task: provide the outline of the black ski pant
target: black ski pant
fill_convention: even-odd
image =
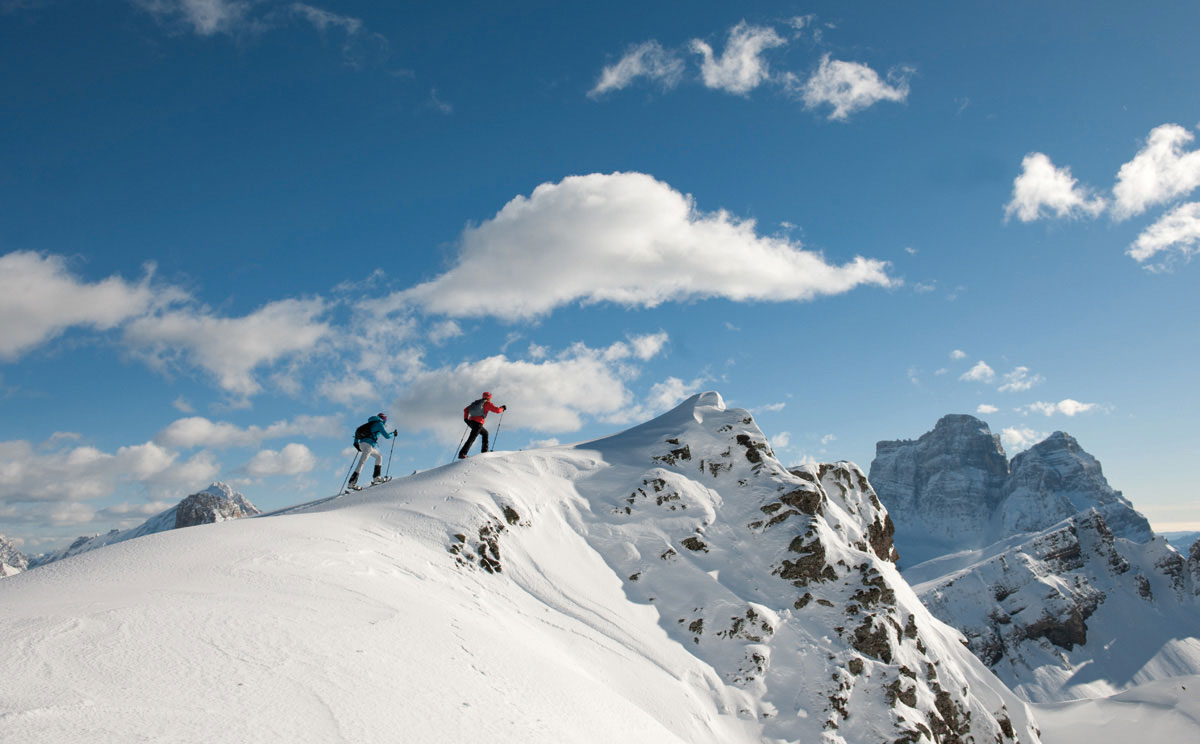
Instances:
[[[467,420],[466,423],[470,429],[470,433],[459,453],[459,457],[465,457],[479,435],[482,437],[482,452],[489,452],[489,444],[488,433],[482,423],[472,420]]]

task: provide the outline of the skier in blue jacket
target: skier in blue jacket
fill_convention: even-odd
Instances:
[[[381,477],[382,465],[382,456],[376,445],[380,434],[385,438],[392,438],[398,433],[395,428],[389,433],[385,427],[387,417],[386,413],[380,412],[358,428],[355,433],[354,446],[362,454],[348,484],[349,488],[355,490],[362,490],[357,484],[360,473],[369,457],[375,458],[373,479],[371,485],[383,482],[385,478]]]

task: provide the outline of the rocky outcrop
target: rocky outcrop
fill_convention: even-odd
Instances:
[[[222,482],[215,482],[204,490],[188,496],[169,509],[156,515],[140,525],[128,530],[113,530],[103,535],[79,537],[69,546],[60,550],[40,555],[30,561],[31,568],[119,542],[173,529],[217,522],[257,515],[261,512],[243,495]]]
[[[604,471],[600,492],[576,486],[589,503],[586,532],[595,548],[624,580],[629,600],[655,606],[667,632],[713,669],[740,697],[739,714],[761,722],[766,738],[789,741],[1034,742],[1039,737],[1023,705],[938,623],[899,576],[892,518],[861,469],[847,461],[786,469],[779,463],[752,417],[741,409],[726,409],[717,394],[697,396],[675,411],[619,436],[586,444],[606,462],[622,464]]]
[[[211,523],[233,519],[238,519],[259,514],[259,510],[240,493],[236,492],[227,484],[216,482],[203,491],[191,495],[182,500],[175,508],[175,519],[174,528],[179,528]]]
[[[1135,680],[1148,681],[1169,668],[1167,675],[1200,672],[1200,664],[1189,666],[1200,646],[1193,636],[1200,620],[1200,604],[1195,599],[1196,576],[1189,574],[1183,558],[1160,537],[1142,545],[1114,535],[1097,509],[1090,509],[1022,541],[994,547],[973,563],[943,561],[940,577],[922,581],[915,586],[922,600],[935,616],[962,631],[972,651],[1015,690],[1038,702],[1113,693]],[[1161,649],[1170,662],[1159,664],[1151,658]],[[928,564],[915,570],[918,575],[935,567]],[[1086,666],[1088,674],[1075,673]]]
[[[5,577],[14,575],[28,569],[28,559],[9,541],[2,535],[0,535],[0,577]]]
[[[879,441],[869,479],[895,521],[897,547],[909,565],[962,550],[977,549],[1018,534],[1041,531],[1081,511],[1096,508],[1116,535],[1143,543],[1153,536],[1146,519],[1104,479],[1099,461],[1082,449],[1073,437],[1060,431],[1008,461],[999,440],[984,422],[970,415],[947,415],[918,440]]]

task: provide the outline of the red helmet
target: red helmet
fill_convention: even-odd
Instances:
[[[482,398],[485,399],[491,399],[492,395],[490,392],[483,392],[482,394]]]
[[[377,415],[383,422],[387,422],[387,414],[383,412],[379,412]]]

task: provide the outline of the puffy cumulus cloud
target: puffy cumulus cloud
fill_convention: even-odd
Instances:
[[[155,437],[155,441],[163,446],[187,449],[199,447],[217,449],[258,446],[263,440],[295,436],[320,437],[334,437],[344,433],[340,416],[320,416],[302,415],[290,421],[285,420],[276,422],[266,427],[252,426],[243,428],[228,422],[215,422],[203,417],[187,417],[174,421]]]
[[[260,477],[276,475],[297,475],[309,472],[315,467],[316,459],[312,452],[305,445],[297,443],[289,443],[279,451],[263,450],[257,453],[243,468],[245,472],[254,477]]]
[[[1114,216],[1119,220],[1140,214],[1152,206],[1165,203],[1190,192],[1200,186],[1200,150],[1183,151],[1183,147],[1194,139],[1194,135],[1183,127],[1175,124],[1165,124],[1152,130],[1145,144],[1132,160],[1120,168],[1114,188]]]
[[[976,413],[984,415],[996,413],[999,409],[995,406],[990,404],[981,404],[976,408]]]
[[[115,275],[93,283],[83,280],[71,272],[64,257],[29,252],[13,252],[0,257],[0,360],[11,360],[59,335],[69,328],[81,326],[103,331],[114,328],[165,301],[182,296],[174,290],[155,290],[150,285],[150,273],[139,282],[131,283]]]
[[[706,87],[740,95],[745,94],[757,87],[769,78],[769,66],[762,55],[767,50],[788,43],[770,27],[753,26],[743,21],[730,30],[724,52],[718,58],[709,44],[699,39],[691,40],[690,49],[701,57],[701,76]]]
[[[791,436],[790,432],[783,431],[770,438],[769,443],[773,450],[782,450],[788,447],[791,442]]]
[[[1022,162],[1022,172],[1014,181],[1012,198],[1005,208],[1006,220],[1014,216],[1023,223],[1033,221],[1049,214],[1061,218],[1082,216],[1096,217],[1108,206],[1103,197],[1093,195],[1089,188],[1080,187],[1068,168],[1057,168],[1046,154],[1034,152],[1025,156]]]
[[[623,89],[642,77],[657,82],[665,88],[671,88],[677,85],[683,74],[684,64],[676,53],[664,49],[656,40],[649,40],[630,48],[617,63],[604,67],[596,84],[588,94],[589,97],[596,98],[610,91]]]
[[[389,422],[406,431],[433,431],[442,441],[453,442],[463,433],[461,410],[483,391],[491,391],[495,405],[509,405],[505,418],[505,428],[519,428],[548,433],[574,432],[582,427],[584,417],[606,418],[619,417],[632,407],[633,396],[626,382],[637,374],[631,345],[620,342],[605,348],[594,349],[578,342],[557,355],[538,361],[514,360],[502,355],[461,363],[456,366],[420,370],[413,373],[404,392],[392,403]],[[651,395],[660,398],[670,397],[667,389],[656,389]]]
[[[1046,416],[1052,416],[1056,414],[1060,414],[1072,417],[1080,413],[1091,411],[1097,408],[1097,404],[1091,403],[1084,403],[1068,398],[1057,403],[1049,402],[1036,402],[1025,407],[1025,411],[1040,413]]]
[[[199,36],[209,36],[219,33],[232,33],[244,29],[251,24],[248,13],[253,3],[249,0],[130,0],[134,5],[149,13],[162,23],[183,24]]]
[[[327,312],[326,302],[320,299],[286,299],[267,304],[250,314],[240,317],[219,317],[206,311],[191,309],[176,309],[138,318],[126,326],[124,340],[131,349],[154,366],[162,368],[185,362],[213,374],[222,390],[244,398],[262,391],[254,374],[255,370],[283,359],[312,351],[330,335],[330,325],[319,318]]]
[[[1003,376],[1004,383],[998,389],[1003,392],[1024,392],[1045,381],[1041,375],[1031,373],[1028,367],[1022,366],[1018,366]]]
[[[996,373],[985,361],[980,361],[965,373],[961,375],[959,379],[964,381],[983,382],[991,382],[995,379]]]
[[[1005,451],[1010,455],[1026,450],[1049,436],[1044,432],[1040,432],[1033,429],[1010,427],[1002,430],[1001,438]]]
[[[1126,253],[1141,264],[1166,251],[1167,259],[1179,257],[1188,260],[1200,250],[1200,201],[1178,206],[1163,216],[1151,226],[1142,232]],[[1166,268],[1167,262],[1147,266],[1149,268]]]
[[[891,286],[899,282],[888,276],[886,262],[859,257],[839,267],[783,238],[757,236],[753,220],[737,220],[724,211],[708,214],[698,212],[691,198],[647,175],[635,172],[578,176],[538,186],[529,197],[519,196],[507,204],[493,219],[465,231],[457,264],[442,276],[398,294],[392,302],[414,302],[429,312],[455,316],[493,315],[508,320],[531,319],[575,301],[652,307],[668,301],[721,297],[737,301],[795,301],[842,293],[864,284]],[[477,291],[483,284],[490,287],[487,293]]]
[[[968,356],[964,351],[957,349],[950,351],[950,358],[956,360],[960,360],[964,359]]]
[[[37,448],[25,440],[0,442],[0,506],[11,511],[13,520],[46,525],[78,524],[94,520],[97,512],[85,502],[113,495],[122,489],[138,488],[154,500],[176,500],[212,481],[219,474],[219,467],[206,451],[183,461],[178,454],[153,442],[121,447],[115,452],[106,452],[89,445],[66,445],[63,440],[49,440]]]
[[[814,109],[827,105],[833,107],[828,119],[838,121],[846,121],[850,115],[882,101],[904,102],[909,94],[909,80],[913,71],[909,68],[898,68],[890,73],[886,81],[874,70],[865,64],[833,60],[827,53],[822,58],[817,70],[803,85],[799,85],[794,77],[789,79],[789,87],[799,93],[807,108]]]

